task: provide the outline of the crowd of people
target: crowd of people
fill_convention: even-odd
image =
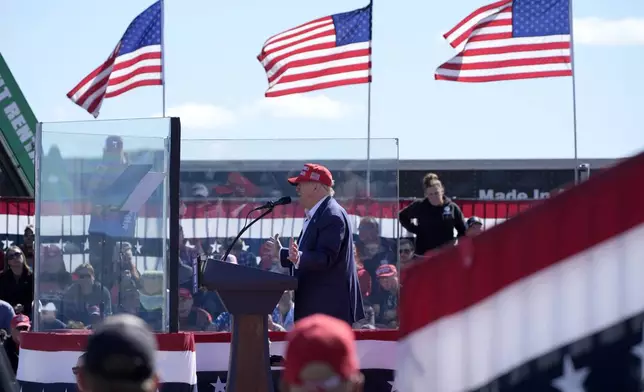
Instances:
[[[25,227],[22,242],[5,250],[0,273],[0,328],[7,352],[16,370],[21,332],[33,329],[34,314],[38,313],[38,331],[68,329],[93,329],[107,317],[114,314],[127,314],[136,315],[148,323],[152,330],[161,331],[166,329],[165,274],[159,270],[139,271],[135,262],[132,243],[125,241],[110,241],[111,252],[105,252],[105,240],[97,240],[102,246],[100,255],[90,253],[90,262],[78,265],[73,271],[68,271],[64,262],[62,249],[57,244],[43,244],[39,250],[39,265],[34,265],[34,226]],[[360,220],[353,248],[355,264],[365,317],[355,322],[353,327],[363,329],[398,328],[399,277],[401,271],[424,255],[442,246],[455,244],[461,236],[479,234],[484,224],[478,217],[464,218],[458,206],[445,196],[445,191],[437,175],[429,173],[423,181],[425,197],[413,203],[399,213],[401,225],[416,237],[394,240],[382,237],[378,219],[367,216]],[[257,256],[240,241],[234,244],[232,239],[225,239],[217,251],[205,252],[199,241],[185,241],[181,228],[179,263],[179,330],[225,332],[231,329],[231,316],[226,310],[217,294],[195,286],[195,265],[204,252],[208,257],[220,260],[225,249],[232,245],[232,249],[225,262],[286,274],[290,273],[276,256],[262,247]],[[269,328],[273,331],[287,331],[293,328],[295,307],[294,293],[286,291],[272,313],[267,315]],[[34,287],[34,266],[38,276],[38,288]]]

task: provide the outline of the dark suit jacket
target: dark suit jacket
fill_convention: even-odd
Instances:
[[[295,307],[294,316],[296,321],[310,315],[318,313],[326,314],[345,321],[350,324],[365,318],[354,257],[353,248],[353,233],[347,212],[331,197],[327,197],[317,209],[299,243],[301,255],[298,267],[293,272],[298,281],[298,288],[295,293]],[[282,267],[292,267],[292,263],[288,260],[288,248],[281,250],[280,256]]]

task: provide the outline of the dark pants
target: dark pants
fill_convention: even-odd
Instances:
[[[94,269],[96,280],[109,289],[111,289],[116,279],[114,268],[113,257],[115,245],[118,240],[115,238],[102,233],[89,233],[89,243],[90,247],[89,257],[90,263]]]

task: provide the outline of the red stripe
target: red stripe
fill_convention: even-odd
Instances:
[[[477,16],[482,13],[490,10],[496,8],[501,7],[504,5],[511,3],[512,0],[502,0],[497,2],[481,7],[471,13],[465,18],[459,22],[459,23],[446,33],[444,35],[445,38],[452,34],[464,25]]]
[[[435,79],[438,80],[453,81],[471,83],[477,83],[499,81],[512,80],[557,77],[565,77],[572,76],[572,70],[561,70],[559,71],[551,71],[533,72],[510,74],[466,77],[460,76],[452,77],[443,75],[435,74]]]
[[[371,53],[371,48],[361,49],[349,51],[311,58],[299,60],[296,60],[289,62],[283,66],[267,80],[271,83],[289,69],[294,68],[318,64],[345,59],[356,57],[369,56]]]
[[[277,63],[282,61],[290,57],[298,54],[320,50],[335,48],[335,42],[329,42],[325,43],[321,43],[309,46],[303,47],[298,49],[278,56],[272,57],[268,63],[264,67],[265,71],[270,71]]]
[[[186,202],[186,210],[183,219],[211,218],[245,218],[246,214],[263,203],[259,202],[251,202],[245,203],[237,201],[214,200],[208,203],[200,202]],[[519,200],[513,201],[485,200],[475,201],[455,200],[462,210],[465,216],[475,215],[484,219],[508,219],[538,202],[534,200]],[[352,215],[392,219],[397,218],[398,211],[411,203],[412,199],[401,199],[400,202],[358,199],[348,200],[339,199],[340,204]],[[66,204],[45,202],[42,206],[43,216],[80,215],[86,215],[91,213],[91,204],[81,203]],[[33,216],[35,211],[33,202],[26,200],[0,199],[0,215],[14,215]],[[304,210],[295,202],[289,205],[276,207],[273,213],[267,216],[268,219],[299,218],[305,218]],[[159,217],[159,206],[148,205],[138,213],[140,217]]]
[[[117,71],[128,68],[142,61],[151,60],[161,60],[161,51],[154,51],[156,52],[143,53],[125,61],[118,61],[118,57],[115,63],[113,71]]]
[[[548,50],[563,50],[570,49],[570,41],[565,42],[555,42],[543,43],[525,44],[511,45],[496,47],[490,47],[470,49],[465,48],[465,50],[460,53],[460,56],[466,57],[467,56],[473,56],[497,54],[502,54],[533,51]]]
[[[320,77],[332,75],[337,75],[351,72],[369,70],[371,67],[371,62],[370,62],[330,67],[319,70],[294,74],[286,75],[281,78],[280,81],[273,86],[274,87],[284,83],[295,82],[314,79]]]
[[[570,63],[572,57],[568,56],[551,56],[549,57],[543,57],[527,58],[496,61],[486,61],[470,63],[445,63],[439,68],[450,70],[486,70],[522,66],[530,66],[546,64],[561,64]]]
[[[23,340],[21,344],[21,348],[25,349],[50,352],[63,351],[84,351],[91,331],[82,332],[79,330],[72,333],[27,333],[23,335]],[[176,352],[191,351],[195,351],[195,340],[192,334],[182,332],[171,334],[156,334],[159,351],[172,351]]]
[[[486,22],[480,23],[483,21],[493,16],[506,11],[507,7],[498,10],[497,12],[490,15],[483,19],[466,30],[459,36],[455,39],[449,42],[451,46],[455,48],[459,46],[463,42],[467,40],[471,37],[473,33],[481,27],[481,25],[485,25]],[[484,11],[495,8],[502,5],[500,4],[493,7],[490,7]],[[450,35],[446,35],[445,38],[446,38]],[[477,12],[477,16],[478,14],[481,12]]]
[[[643,153],[599,174],[582,184],[566,191],[502,225],[496,226],[470,241],[464,240],[458,247],[445,249],[429,260],[410,267],[402,276],[400,316],[401,338],[444,317],[461,312],[513,284],[559,262],[644,223],[644,208],[631,208],[644,200],[644,182],[632,180],[640,177],[644,170],[644,157]],[[467,267],[465,261],[465,255],[469,258]]]
[[[131,90],[139,87],[150,86],[155,86],[162,85],[162,79],[151,79],[147,80],[141,80],[136,82],[128,85],[120,89],[111,91],[105,94],[105,98],[112,98],[118,96]]]
[[[287,95],[307,92],[324,89],[348,85],[360,84],[367,83],[371,83],[371,76],[367,77],[355,78],[350,79],[346,79],[330,82],[319,83],[314,85],[298,87],[272,92],[270,90],[265,93],[265,97],[275,97]]]
[[[492,41],[496,40],[509,39],[513,38],[512,33],[510,32],[500,32],[500,33],[478,34],[480,35],[473,36],[469,38],[468,43],[468,44],[474,42]],[[466,47],[467,49],[467,44]]]
[[[160,73],[162,68],[160,64],[158,65],[152,65],[139,67],[134,69],[130,72],[121,76],[114,78],[110,78],[108,85],[113,86],[118,85],[127,81],[139,75],[150,73]]]
[[[96,77],[98,75],[113,65],[119,45],[117,47],[104,63],[98,67],[88,75],[81,80],[67,95],[70,98]]]

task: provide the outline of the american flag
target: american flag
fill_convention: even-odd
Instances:
[[[371,82],[371,4],[361,9],[320,18],[275,35],[266,40],[258,59],[266,71],[269,87],[265,94],[266,97],[274,97],[346,85],[367,83]]]
[[[568,76],[572,76],[570,21],[569,0],[502,0],[477,9],[443,36],[460,54],[438,67],[435,75],[435,79],[462,82],[488,82],[506,80]]]
[[[104,99],[115,97],[135,88],[144,86],[159,85],[163,84],[162,65],[162,6],[161,0],[156,2],[140,14],[133,20],[107,60],[83,79],[79,84],[66,94],[72,101],[86,110],[96,118],[99,114],[100,109]]]

